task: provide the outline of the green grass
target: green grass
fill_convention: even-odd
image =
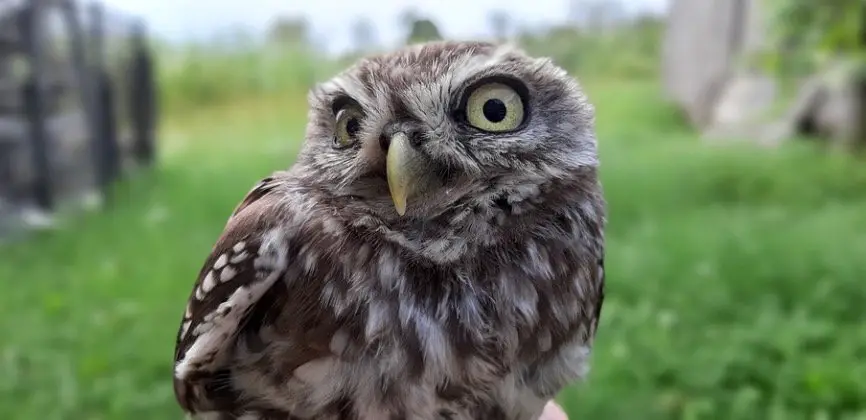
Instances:
[[[866,165],[851,158],[824,153],[804,143],[776,150],[745,146],[710,146],[700,143],[660,101],[653,82],[588,82],[589,93],[597,108],[603,179],[610,209],[607,264],[609,287],[589,381],[563,393],[560,399],[574,419],[779,419],[862,418],[866,413],[866,318],[862,303],[866,302]],[[1,305],[4,315],[0,320],[0,419],[180,419],[170,383],[173,343],[185,301],[197,271],[234,205],[257,179],[291,163],[303,130],[305,104],[301,94],[288,94],[177,114],[164,125],[160,168],[120,184],[111,211],[68,220],[65,228],[4,249],[0,252]]]

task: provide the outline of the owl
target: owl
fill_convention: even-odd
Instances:
[[[237,205],[203,265],[187,303],[177,337],[173,378],[176,399],[192,419],[537,420],[547,402],[566,386],[586,376],[604,294],[604,233],[606,206],[599,180],[593,108],[574,79],[548,59],[531,57],[516,46],[495,43],[442,41],[405,47],[393,52],[364,58],[333,78],[311,89],[305,138],[294,164],[258,182]]]

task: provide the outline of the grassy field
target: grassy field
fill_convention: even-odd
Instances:
[[[777,151],[744,146],[712,146],[701,143],[660,100],[654,81],[588,80],[585,84],[597,108],[603,179],[610,208],[607,264],[609,285],[590,380],[563,393],[560,399],[574,419],[866,419],[866,286],[866,164],[826,153],[804,142]],[[305,105],[302,92],[236,100],[219,106],[173,112],[164,123],[161,138],[161,162],[157,170],[118,185],[117,202],[109,212],[69,220],[64,228],[3,249],[0,255],[0,308],[0,419],[180,419],[170,384],[173,343],[184,303],[198,269],[234,205],[257,179],[291,163],[302,134]]]

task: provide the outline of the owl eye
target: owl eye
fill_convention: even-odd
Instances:
[[[357,135],[360,130],[360,124],[363,113],[355,107],[348,107],[340,110],[336,116],[336,125],[334,142],[336,148],[344,148],[352,146],[357,140]]]
[[[469,96],[466,103],[466,119],[469,124],[481,130],[491,132],[506,132],[516,130],[524,120],[524,106],[522,96],[508,85],[500,83],[489,83],[478,87]]]

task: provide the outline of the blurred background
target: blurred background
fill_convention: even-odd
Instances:
[[[596,107],[603,181],[610,209],[607,256],[608,291],[589,379],[558,397],[574,419],[865,419],[866,411],[866,164],[863,160],[866,36],[866,7],[861,0],[640,0],[426,1],[390,0],[297,2],[205,0],[170,1],[108,0],[96,4],[63,0],[0,1],[0,312],[0,419],[180,419],[170,380],[175,336],[194,277],[236,203],[258,179],[292,164],[305,126],[307,90],[361,56],[428,39],[495,39],[518,43],[534,55],[549,56],[579,79]]]

